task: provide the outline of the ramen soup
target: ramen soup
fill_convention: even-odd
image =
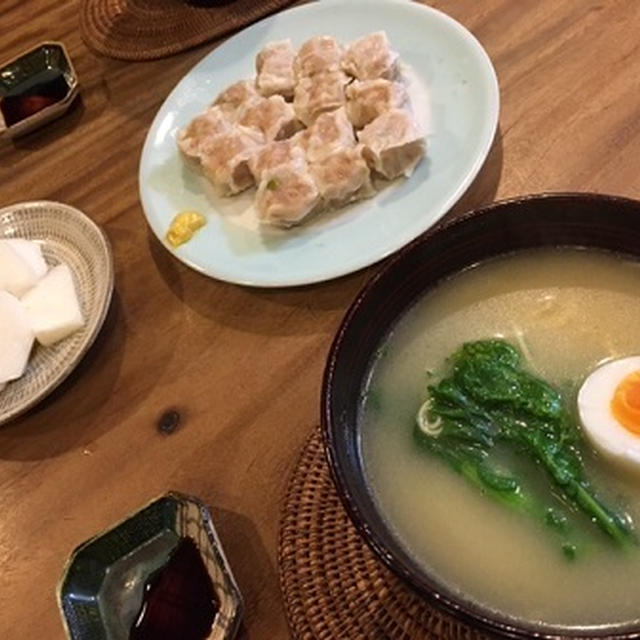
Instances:
[[[434,453],[419,446],[415,436],[416,413],[427,397],[427,385],[437,383],[447,370],[446,359],[465,342],[500,337],[519,349],[524,369],[558,389],[581,432],[575,398],[585,378],[605,361],[640,354],[640,264],[605,252],[573,249],[539,249],[496,258],[466,270],[441,283],[406,313],[381,346],[372,366],[361,413],[362,453],[366,474],[381,513],[405,548],[439,583],[465,599],[516,618],[558,626],[616,624],[640,618],[640,545],[618,546],[583,513],[554,496],[553,484],[542,468],[522,455],[514,454],[517,473],[533,493],[555,501],[568,515],[568,527],[577,547],[576,555],[564,553],[558,536],[544,520],[494,500]],[[584,454],[585,473],[602,501],[626,517],[640,532],[640,473],[598,452],[586,439],[579,444]]]

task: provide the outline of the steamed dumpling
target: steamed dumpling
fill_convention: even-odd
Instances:
[[[307,168],[302,168],[293,164],[277,166],[263,173],[262,179],[257,191],[255,204],[259,219],[263,223],[278,226],[289,227],[299,223],[316,208],[320,201],[320,195],[314,180]]]
[[[201,157],[203,172],[221,195],[232,195],[240,192],[254,184],[254,179],[249,167],[249,159],[264,142],[264,136],[256,129],[238,128],[230,133],[219,136],[206,145],[202,150]]]
[[[408,93],[402,84],[384,79],[373,79],[375,80],[355,81],[346,88],[347,104],[347,112],[350,120],[356,129],[361,129],[382,114],[392,109],[404,107],[408,102]]]
[[[282,41],[269,43],[258,53],[256,60],[256,87],[259,93],[266,97],[276,94],[282,95],[286,98],[292,98],[295,84],[295,77],[293,65],[296,56],[290,39]]]
[[[194,119],[177,135],[177,143],[184,156],[199,162],[205,176],[222,196],[231,196],[257,184],[255,211],[261,223],[286,227],[294,225],[322,207],[339,206],[375,194],[372,178],[376,173],[388,179],[410,175],[425,153],[426,141],[412,116],[408,93],[400,78],[396,81],[400,57],[390,46],[385,31],[379,31],[360,38],[345,48],[333,37],[326,35],[310,38],[296,52],[290,39],[266,43],[255,58],[256,79],[237,82],[222,91],[209,109]]]
[[[343,53],[342,47],[335,38],[326,35],[311,38],[304,43],[300,48],[294,61],[294,69],[297,78],[310,77],[320,73],[327,73],[339,70]]]
[[[311,172],[324,202],[330,206],[341,206],[353,201],[372,196],[376,192],[371,182],[369,167],[362,156],[362,147],[351,147],[336,152],[325,158],[320,162],[311,165]]]
[[[391,80],[396,76],[399,56],[396,52],[391,50],[387,36],[384,30],[364,36],[350,45],[344,55],[342,62],[342,69],[359,80],[368,80],[382,78]]]
[[[409,177],[425,153],[426,147],[426,141],[411,115],[406,111],[399,109],[394,109],[381,115],[363,129],[358,135],[359,140],[364,146],[363,154],[370,167],[390,180],[403,175]]]
[[[298,119],[309,127],[316,117],[322,113],[333,110],[345,105],[346,101],[345,94],[345,87],[348,82],[347,76],[339,71],[320,73],[312,77],[301,78],[295,88],[293,105]]]
[[[202,150],[210,141],[223,134],[230,133],[233,127],[233,122],[227,113],[219,107],[211,107],[207,111],[196,117],[184,128],[177,134],[177,143],[179,148],[186,157],[199,160]]]
[[[340,150],[355,146],[356,142],[352,126],[348,119],[344,107],[336,110],[320,115],[312,125],[305,131],[301,141],[306,151],[309,162],[317,162]]]
[[[245,80],[242,80],[231,85],[220,93],[215,100],[212,106],[217,106],[230,117],[236,120],[244,111],[250,105],[261,98],[253,82]]]
[[[266,141],[277,140],[287,138],[294,134],[300,127],[293,108],[281,95],[274,95],[267,98],[261,99],[248,107],[238,121],[240,125],[257,129],[264,135]]]
[[[257,183],[259,183],[262,177],[265,172],[276,168],[282,165],[292,165],[306,168],[307,163],[305,151],[301,145],[298,136],[293,136],[295,137],[285,140],[271,142],[257,150],[257,152],[249,159],[249,167]]]

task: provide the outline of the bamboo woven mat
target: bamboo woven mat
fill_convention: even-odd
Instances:
[[[482,640],[486,637],[433,608],[413,592],[378,561],[353,526],[336,493],[326,461],[320,433],[317,429],[305,444],[289,483],[280,527],[279,558],[280,579],[289,626],[294,637],[303,640],[425,640]]]
[[[80,27],[83,39],[89,48],[95,52],[110,57],[128,60],[145,60],[165,57],[228,34],[291,4],[292,0],[90,0],[80,0]]]

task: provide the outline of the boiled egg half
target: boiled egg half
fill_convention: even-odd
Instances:
[[[640,469],[640,356],[634,356],[608,362],[591,373],[584,382],[578,394],[578,409],[580,418],[586,434],[594,446],[603,453],[619,461]]]

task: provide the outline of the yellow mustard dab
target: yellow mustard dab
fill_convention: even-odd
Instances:
[[[196,231],[206,224],[206,220],[204,216],[195,211],[184,211],[177,214],[173,219],[166,235],[167,242],[174,248],[176,248],[190,240]]]

